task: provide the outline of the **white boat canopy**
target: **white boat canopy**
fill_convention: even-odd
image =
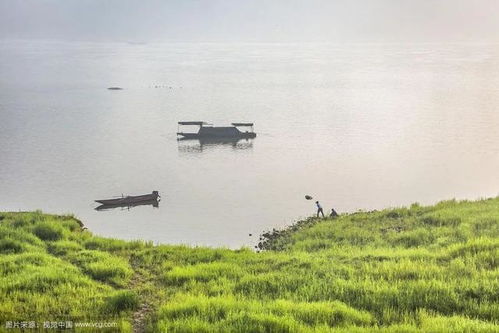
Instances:
[[[179,121],[178,124],[181,125],[196,125],[201,126],[207,124],[206,122],[202,121]]]

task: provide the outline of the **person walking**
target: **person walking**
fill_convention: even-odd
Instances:
[[[322,214],[323,219],[325,217],[322,206],[320,205],[319,201],[316,201],[317,211],[317,217],[319,217],[319,214]]]

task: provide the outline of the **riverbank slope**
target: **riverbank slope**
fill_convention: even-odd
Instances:
[[[248,249],[235,250],[163,245],[156,246],[147,242],[101,238],[84,229],[74,217],[49,215],[38,212],[0,214],[0,330],[13,332],[9,327],[24,322],[42,327],[48,323],[111,323],[117,327],[100,328],[100,331],[237,332],[491,332],[499,330],[499,198],[471,202],[445,201],[426,208],[415,204],[410,207],[363,213],[346,214],[334,219],[308,219],[281,231],[265,233],[260,243],[261,253]]]

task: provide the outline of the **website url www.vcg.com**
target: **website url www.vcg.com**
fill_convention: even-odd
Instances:
[[[118,326],[116,322],[75,322],[74,325],[75,328],[107,328],[116,327]]]

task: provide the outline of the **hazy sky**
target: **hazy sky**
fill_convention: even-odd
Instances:
[[[377,42],[406,41],[410,42],[445,41],[499,42],[499,0],[132,0],[0,0],[0,38],[83,40],[110,41],[224,41],[341,42]]]

